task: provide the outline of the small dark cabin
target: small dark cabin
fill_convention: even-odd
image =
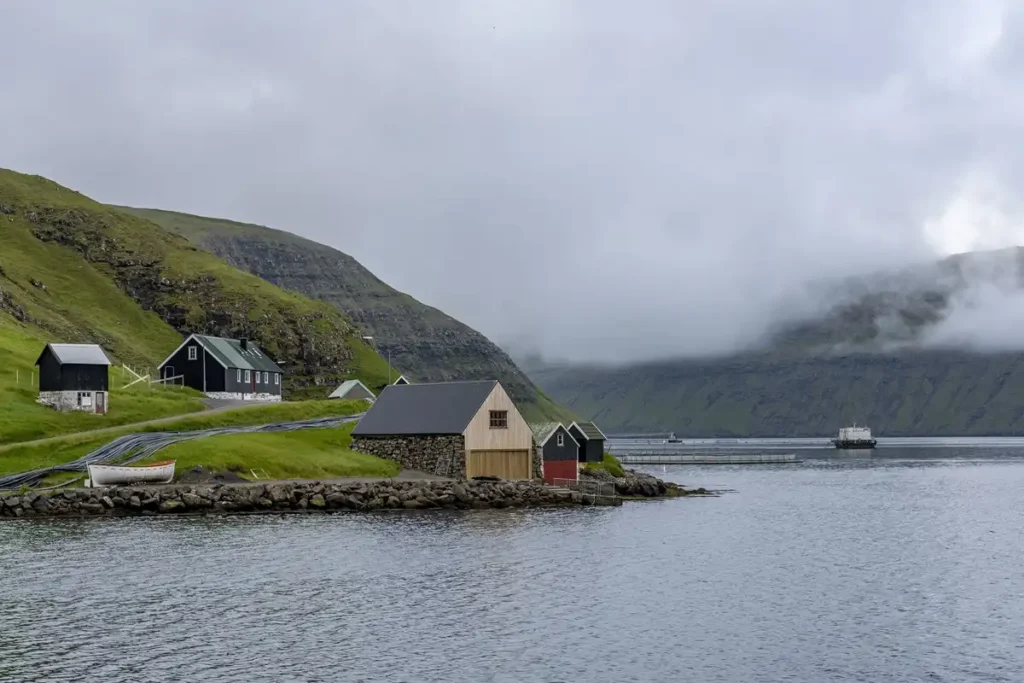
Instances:
[[[602,462],[606,437],[593,422],[574,422],[567,430],[579,444],[579,462]]]
[[[282,400],[283,370],[253,342],[245,339],[240,340],[192,334],[159,366],[160,379],[169,384],[182,384],[202,392],[211,398],[276,402]]]
[[[555,484],[557,480],[567,480],[576,481],[578,477],[579,463],[579,445],[562,423],[551,423],[534,428],[536,441],[541,453],[543,466],[543,476],[546,483]]]
[[[47,344],[35,364],[39,367],[39,402],[61,411],[77,411],[104,414],[108,411],[109,375],[110,361],[101,347],[95,344]]]

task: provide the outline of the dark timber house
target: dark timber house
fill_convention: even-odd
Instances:
[[[566,480],[574,481],[578,480],[579,461],[579,445],[562,423],[548,423],[534,426],[534,434],[543,462],[543,473],[544,481],[549,484],[562,483]]]
[[[476,381],[393,385],[386,387],[352,432],[352,449],[399,462],[403,467],[456,478],[491,476],[509,480],[533,479],[541,476],[540,460],[535,456],[533,432],[499,382]]]
[[[579,445],[579,462],[589,463],[594,462],[602,462],[606,437],[593,422],[575,422],[567,429]]]
[[[61,411],[78,411],[104,414],[108,411],[109,375],[110,361],[100,346],[93,344],[47,344],[35,364],[39,367],[39,393],[38,402]]]
[[[202,392],[210,398],[276,402],[282,399],[283,370],[254,343],[245,339],[239,340],[192,334],[159,366],[160,377],[164,380],[180,379],[182,384]]]

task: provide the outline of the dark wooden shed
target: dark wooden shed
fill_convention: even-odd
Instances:
[[[601,462],[603,459],[606,437],[593,422],[578,421],[571,424],[568,431],[579,444],[579,462]]]
[[[546,483],[554,484],[577,480],[579,468],[579,445],[564,425],[560,423],[548,423],[534,427],[535,440],[541,453],[543,465],[543,476]]]
[[[39,402],[62,411],[78,411],[105,414],[109,407],[109,369],[111,362],[101,347],[95,344],[47,344],[36,362],[39,369]]]

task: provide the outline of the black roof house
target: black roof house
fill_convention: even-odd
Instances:
[[[569,426],[568,431],[579,444],[579,462],[599,462],[603,461],[605,436],[593,422],[578,421]]]
[[[222,395],[226,397],[242,397],[261,396],[279,400],[282,392],[283,371],[255,342],[196,334],[190,334],[173,353],[159,365],[160,378],[165,380],[180,379],[181,383],[209,395]]]
[[[352,436],[409,436],[450,435],[462,434],[499,382],[494,380],[476,381],[391,385],[385,388],[352,432]]]

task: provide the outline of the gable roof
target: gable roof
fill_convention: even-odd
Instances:
[[[570,429],[574,426],[583,434],[586,439],[591,440],[606,440],[605,436],[593,422],[585,421],[578,421],[571,424]]]
[[[393,384],[396,385],[407,385],[412,383],[402,374],[396,379]]]
[[[578,446],[579,443],[562,423],[552,422],[533,425],[531,425],[535,439],[538,445],[543,447],[547,442],[560,428],[565,430],[571,440]]]
[[[161,368],[191,340],[195,340],[225,368],[273,372],[283,374],[283,370],[263,352],[255,342],[247,340],[246,349],[242,349],[240,340],[196,334],[191,334],[157,367]]]
[[[352,432],[353,436],[426,435],[449,435],[462,434],[473,418],[498,384],[496,380],[394,385],[386,386],[374,403]]]
[[[111,362],[99,345],[95,344],[68,344],[59,343],[47,345],[37,360],[35,365],[39,364],[48,349],[52,352],[59,364],[88,365],[95,365],[110,366]]]
[[[335,391],[330,394],[328,398],[347,398],[375,400],[375,395],[359,379],[351,379],[342,383]],[[348,395],[352,392],[352,396]]]

